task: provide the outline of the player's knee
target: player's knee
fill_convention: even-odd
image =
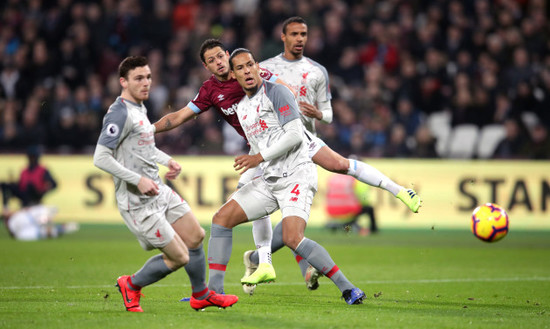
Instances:
[[[202,243],[205,237],[205,230],[201,227],[200,227],[195,234],[191,237],[187,247],[190,249],[195,249],[199,247]]]
[[[283,242],[285,245],[293,250],[295,250],[298,246],[303,237],[302,235],[296,234],[283,234]]]
[[[174,258],[170,259],[171,264],[170,268],[173,270],[176,270],[188,264],[189,262],[189,254],[187,253],[180,253],[182,254],[178,254],[177,257],[172,257]]]
[[[232,228],[238,224],[238,219],[232,217],[230,212],[223,207],[215,213],[212,220],[212,223],[215,224],[228,228]]]
[[[223,209],[219,209],[214,215],[212,219],[212,223],[215,224],[220,225],[225,227],[226,217],[221,210]]]

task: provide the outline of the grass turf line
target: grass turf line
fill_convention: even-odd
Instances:
[[[241,254],[253,246],[250,227],[235,229],[233,253],[226,276],[226,292],[239,295],[240,300],[234,307],[224,310],[209,308],[202,312],[195,312],[180,298],[191,295],[189,281],[183,269],[144,289],[143,314],[125,312],[120,295],[114,286],[116,276],[134,273],[154,252],[144,252],[131,234],[123,225],[87,225],[75,234],[53,240],[25,243],[12,240],[0,229],[1,270],[0,281],[0,328],[170,328],[335,328],[550,328],[550,232],[513,231],[500,242],[490,244],[479,241],[466,231],[383,230],[379,235],[364,237],[312,228],[307,231],[308,236],[324,245],[348,278],[368,294],[364,305],[350,306],[339,299],[340,291],[326,278],[322,278],[320,288],[314,292],[307,290],[290,252],[285,248],[274,255],[273,259],[277,275],[277,283],[258,286],[254,296],[246,296],[238,283],[243,273]]]

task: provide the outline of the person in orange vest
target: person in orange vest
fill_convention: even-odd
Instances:
[[[330,217],[330,221],[326,226],[334,230],[341,228],[347,229],[351,228],[359,232],[360,235],[368,235],[369,233],[377,233],[378,229],[376,223],[375,213],[369,192],[370,186],[366,184],[359,182],[352,177],[346,175],[334,174],[329,178],[327,186],[326,205],[326,209],[327,213]],[[370,219],[370,232],[368,226],[359,224],[359,218],[365,213]]]

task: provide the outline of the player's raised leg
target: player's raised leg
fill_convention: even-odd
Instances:
[[[412,211],[416,213],[421,205],[421,200],[414,190],[405,188],[395,182],[375,168],[361,161],[353,159],[347,159],[332,150],[328,146],[324,145],[312,156],[312,161],[329,171],[349,175],[366,184],[384,189],[391,193],[405,204]]]

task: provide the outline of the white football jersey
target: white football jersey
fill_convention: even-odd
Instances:
[[[303,56],[300,60],[291,61],[283,57],[283,53],[259,63],[260,66],[274,73],[282,80],[293,88],[298,93],[297,102],[303,101],[310,104],[318,106],[319,103],[326,102],[330,105],[331,96],[328,73],[323,66],[307,57]],[[316,135],[315,123],[315,119],[301,115],[302,121],[307,130]]]
[[[158,184],[162,183],[158,173],[159,169],[157,165],[157,154],[154,137],[154,127],[148,119],[146,107],[118,97],[110,107],[103,120],[103,126],[98,143],[113,150],[116,161],[128,169],[140,175],[151,179]],[[140,207],[156,199],[141,193],[135,185],[129,184],[113,175],[117,202],[121,209],[132,209]]]
[[[237,113],[239,121],[245,133],[251,148],[251,154],[256,154],[267,148],[279,139],[285,133],[283,126],[288,122],[299,119],[300,116],[297,104],[291,92],[285,86],[269,82],[264,80],[257,92],[251,97],[245,96],[239,103],[237,107]],[[308,155],[307,143],[302,142],[280,157],[267,161],[262,162],[260,166],[263,171],[264,178],[275,177],[286,177],[292,174],[297,166],[304,163],[311,162]],[[299,133],[303,140],[304,132],[301,124]]]

